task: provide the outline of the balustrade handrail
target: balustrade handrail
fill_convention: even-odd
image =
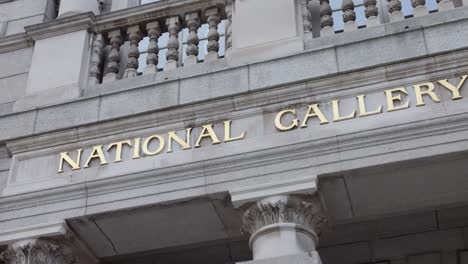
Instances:
[[[219,7],[221,16],[225,17],[226,15],[224,9],[226,0],[172,0],[170,1],[164,1],[152,3],[121,10],[100,15],[96,17],[96,22],[93,31],[96,33],[105,33],[116,29],[138,25],[142,25],[157,20],[161,21],[168,17],[178,16],[182,18],[188,13],[192,12],[195,10],[204,10],[211,7]]]

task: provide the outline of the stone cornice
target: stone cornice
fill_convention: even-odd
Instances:
[[[61,220],[60,221],[37,224],[24,227],[7,230],[0,230],[0,243],[3,244],[24,239],[28,239],[47,236],[62,236],[68,233],[69,231],[65,221]]]
[[[295,179],[257,185],[252,186],[248,186],[230,191],[231,199],[232,202],[235,207],[239,207],[246,203],[252,202],[269,196],[281,194],[307,194],[311,195],[317,191],[317,180],[315,174],[314,176],[302,179]]]
[[[43,23],[26,27],[25,28],[27,37],[33,41],[35,41],[60,35],[78,31],[83,30],[88,30],[92,28],[95,24],[96,18],[92,12],[91,12],[81,14],[62,18],[60,18]]]
[[[27,37],[26,33],[20,33],[18,34],[11,35],[4,37],[0,38],[0,53],[2,53],[12,51],[19,49],[26,48],[30,46],[31,46],[31,42],[29,38]]]

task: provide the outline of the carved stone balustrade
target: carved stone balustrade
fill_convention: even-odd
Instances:
[[[179,0],[170,5],[166,3],[153,4],[150,8],[134,12],[124,10],[101,15],[97,19],[96,26],[91,30],[94,34],[92,44],[89,71],[89,85],[95,85],[101,82],[105,83],[127,78],[132,78],[142,74],[152,74],[163,71],[219,60],[220,47],[225,47],[226,58],[233,51],[233,60],[243,45],[234,46],[233,26],[242,17],[235,12],[236,0],[215,0],[211,1]],[[386,23],[390,23],[410,18],[405,18],[402,12],[402,5],[400,0],[387,0],[387,7],[382,9],[377,0],[363,0],[364,9],[356,9],[353,0],[341,0],[343,28],[336,28],[334,18],[339,10],[332,10],[329,0],[301,0],[296,3],[301,12],[297,12],[297,20],[303,31],[301,36],[304,42],[318,37],[333,36],[336,30],[350,32]],[[429,14],[424,0],[411,0],[415,17]],[[439,11],[454,9],[453,0],[438,0]],[[220,32],[220,22],[224,23],[224,39]],[[357,23],[358,17],[364,17],[366,21]],[[142,63],[141,55],[146,57],[146,63]],[[208,28],[200,32],[201,27]],[[220,45],[222,38],[225,43]]]
[[[227,13],[232,18],[232,2],[224,0],[204,1],[184,1],[193,3],[189,5],[182,0],[170,5],[163,3],[151,5],[153,7],[137,12],[130,12],[124,10],[99,16],[93,39],[91,50],[92,52],[89,69],[89,84],[107,83],[126,78],[132,78],[142,74],[152,74],[161,71],[171,70],[181,67],[186,67],[199,63],[200,38],[204,38],[207,42],[204,62],[219,60],[220,34],[218,26],[224,20],[228,19]],[[232,43],[231,30],[228,29],[225,40],[228,48]],[[207,24],[208,30],[204,36],[199,30],[203,24]],[[141,63],[143,54],[146,58],[146,63]],[[231,26],[228,20],[225,27]],[[127,16],[122,13],[128,12]]]

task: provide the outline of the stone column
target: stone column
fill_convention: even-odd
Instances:
[[[99,0],[61,0],[60,3],[58,17],[70,16],[87,12],[92,12],[96,15],[100,14],[99,5],[100,7]]]
[[[285,263],[287,262],[305,264],[317,264],[321,263],[320,257],[316,250],[321,229],[325,222],[325,218],[323,214],[321,205],[317,195],[308,195],[286,194],[267,197],[262,199],[247,207],[243,216],[243,229],[247,232],[251,234],[249,245],[253,253],[253,261],[247,263]]]
[[[67,246],[63,245],[51,240],[39,239],[30,239],[16,242],[12,244],[4,251],[0,255],[0,260],[7,264],[72,264],[79,263],[78,258],[74,256],[71,249]]]

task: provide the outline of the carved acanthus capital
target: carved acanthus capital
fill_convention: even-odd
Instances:
[[[243,230],[249,233],[253,234],[261,228],[269,225],[287,223],[291,223],[299,225],[311,231],[317,236],[319,235],[326,221],[320,202],[317,196],[301,195],[281,195],[261,200],[250,206],[245,212],[243,216]]]
[[[0,260],[7,264],[75,264],[78,260],[72,255],[70,250],[63,246],[51,241],[39,239],[33,239],[31,240],[21,241],[13,244],[0,254]]]

